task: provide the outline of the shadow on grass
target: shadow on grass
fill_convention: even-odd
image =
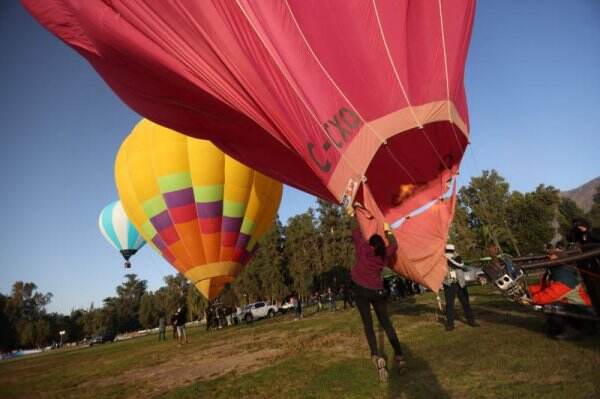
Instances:
[[[517,304],[496,293],[482,292],[476,289],[471,298],[481,299],[481,301],[473,300],[472,307],[475,319],[485,323],[515,327],[539,334],[541,339],[551,339],[546,334],[546,316],[542,313],[534,310],[530,307]],[[414,316],[435,315],[438,323],[445,324],[445,312],[439,312],[435,303],[417,303],[417,297],[409,297],[396,301],[390,302],[390,313],[406,316]],[[578,339],[569,341],[581,347],[600,351],[598,344],[600,340],[600,335],[598,333],[584,335]],[[465,324],[464,312],[460,303],[455,303],[456,320]]]
[[[524,312],[520,314],[508,313],[503,309],[497,310],[489,307],[478,310],[475,314],[476,319],[492,324],[497,324],[517,327],[531,331],[545,336],[544,319],[537,314],[528,314]]]
[[[407,364],[403,370],[399,370],[394,361],[394,355],[383,355],[388,365],[389,375],[387,394],[388,398],[450,398],[450,396],[442,387],[439,383],[436,376],[431,369],[428,362],[419,357],[414,355],[406,346],[402,346],[402,352]],[[378,331],[378,349],[379,353],[383,353],[384,341],[386,337],[383,328],[379,324]]]
[[[436,376],[431,369],[428,362],[419,357],[414,355],[410,350],[403,348],[404,356],[407,362],[406,370],[399,372],[394,364],[390,369],[390,376],[388,384],[388,398],[438,398],[442,399],[446,398],[450,398],[450,396],[439,383]]]

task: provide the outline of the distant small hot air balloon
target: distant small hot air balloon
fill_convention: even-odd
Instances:
[[[144,239],[140,235],[127,216],[120,201],[115,201],[106,206],[101,212],[99,218],[99,227],[101,232],[108,242],[119,251],[125,260],[125,267],[130,269],[131,265],[129,258],[135,254],[145,243]]]
[[[117,156],[115,166],[115,178],[121,200],[127,213],[144,238],[170,263],[193,283],[205,297],[211,300],[217,296],[228,282],[232,282],[241,271],[257,247],[257,242],[270,227],[278,209],[282,193],[282,184],[255,171],[226,155],[209,141],[195,139],[175,132],[147,120],[142,120],[122,144]]]

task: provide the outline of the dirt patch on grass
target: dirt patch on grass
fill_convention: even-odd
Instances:
[[[199,344],[193,341],[191,344],[180,347],[173,346],[171,357],[165,361],[164,357],[151,366],[133,368],[118,376],[108,379],[94,379],[82,384],[80,388],[88,389],[101,388],[122,384],[143,387],[134,397],[146,397],[171,390],[177,387],[188,385],[194,382],[214,379],[230,373],[241,375],[258,370],[284,357],[287,351],[284,344],[287,334],[283,333],[271,332],[232,337],[230,342],[217,342],[209,344]]]
[[[235,342],[219,345],[212,345],[197,351],[184,353],[175,353],[172,359],[157,365],[140,369],[131,370],[116,379],[111,380],[109,385],[121,383],[133,384],[144,387],[137,396],[142,397],[169,391],[175,388],[199,381],[211,380],[232,373],[239,376],[257,371],[285,359],[298,352],[324,352],[336,358],[355,356],[350,349],[356,346],[357,338],[342,334],[321,335],[314,330],[312,334],[300,335],[277,332],[271,332],[254,336],[248,336]]]
[[[243,374],[255,371],[271,363],[272,360],[281,356],[283,351],[279,349],[263,349],[252,352],[228,351],[230,353],[224,356],[221,349],[216,348],[213,350],[175,355],[173,359],[153,367],[132,370],[126,373],[116,381],[111,381],[111,385],[122,382],[133,383],[146,387],[143,392],[139,392],[139,397],[148,397],[149,393],[165,392],[177,387],[199,381],[217,378],[229,373]]]

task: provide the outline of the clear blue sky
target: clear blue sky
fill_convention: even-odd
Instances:
[[[41,291],[55,293],[49,311],[69,312],[72,307],[87,307],[92,302],[99,306],[103,298],[113,295],[124,274],[121,257],[104,241],[97,228],[97,216],[102,207],[117,197],[113,179],[113,161],[119,145],[140,117],[119,100],[81,57],[38,25],[16,1],[1,1],[0,6],[0,166],[2,225],[0,232],[0,293],[8,294],[15,280],[34,281]],[[596,120],[600,114],[600,2],[595,0],[502,0],[480,0],[478,6],[466,75],[467,91],[470,110],[472,143],[463,163],[460,182],[465,183],[484,169],[495,168],[508,180],[513,190],[530,191],[542,182],[566,191],[600,175],[600,138]],[[163,276],[175,271],[149,248],[144,248],[134,259],[133,272],[147,280],[152,291],[161,286]],[[283,222],[291,215],[303,212],[315,202],[313,197],[286,187],[280,213]]]

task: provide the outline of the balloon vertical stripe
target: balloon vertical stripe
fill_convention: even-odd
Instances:
[[[100,229],[102,233],[108,241],[110,243],[118,250],[122,250],[123,249],[113,227],[113,220],[112,218],[113,212],[116,202],[113,202],[106,207],[102,212],[100,218]]]

